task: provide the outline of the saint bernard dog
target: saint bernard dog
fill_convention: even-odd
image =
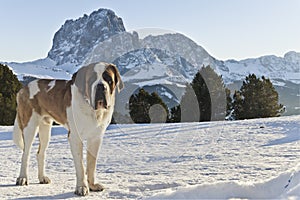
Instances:
[[[20,174],[16,182],[17,185],[28,185],[28,169],[29,155],[34,138],[38,131],[39,142],[39,146],[37,154],[38,170],[38,179],[41,184],[47,184],[51,182],[49,178],[45,175],[45,151],[49,143],[51,128],[53,121],[63,125],[68,131],[68,137],[74,161],[76,172],[77,182],[75,194],[82,196],[86,195],[91,191],[101,191],[104,189],[102,185],[95,183],[95,171],[98,152],[101,145],[104,133],[111,120],[115,102],[115,94],[116,90],[121,91],[123,84],[118,70],[115,65],[101,62],[91,64],[81,68],[73,75],[71,80],[54,80],[42,79],[34,80],[20,90],[17,96],[17,115],[15,121],[13,133],[13,140],[23,151]],[[83,156],[83,140],[87,141],[86,171],[84,167]]]

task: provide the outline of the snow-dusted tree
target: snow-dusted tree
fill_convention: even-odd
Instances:
[[[13,125],[16,114],[16,95],[22,86],[20,82],[19,82],[17,78],[9,68],[8,66],[1,64],[0,65],[0,125]]]
[[[257,78],[255,74],[249,74],[246,78],[242,86],[239,91],[236,91],[233,97],[233,107],[234,111],[233,114],[236,119],[246,119],[259,118],[274,117],[279,116],[282,109],[283,105],[278,103],[278,94],[270,80],[262,76],[262,78]]]

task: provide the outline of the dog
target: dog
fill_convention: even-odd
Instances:
[[[119,71],[115,65],[102,62],[87,65],[81,68],[73,75],[71,80],[61,80],[39,79],[33,81],[19,91],[17,95],[17,113],[14,125],[13,134],[13,139],[16,145],[20,147],[23,151],[21,168],[19,177],[17,178],[16,185],[28,185],[28,169],[29,155],[34,138],[38,131],[39,141],[39,146],[37,154],[38,168],[38,179],[41,184],[48,184],[52,181],[45,175],[45,151],[49,143],[51,128],[54,121],[64,126],[68,131],[68,138],[70,145],[76,171],[77,184],[75,194],[82,196],[86,195],[91,191],[101,191],[105,188],[102,185],[95,183],[95,172],[97,156],[106,128],[110,124],[114,108],[116,90],[120,91],[123,87],[123,83]],[[83,141],[87,141],[86,171],[83,162]]]

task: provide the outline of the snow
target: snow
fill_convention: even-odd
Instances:
[[[97,169],[97,180],[107,188],[101,193],[91,192],[85,199],[139,199],[143,198],[158,199],[170,198],[191,199],[219,198],[224,199],[236,198],[251,199],[255,198],[278,199],[300,199],[300,149],[299,142],[300,116],[285,117],[236,121],[229,121],[194,123],[162,124],[144,124],[112,125],[106,133],[98,160]],[[12,126],[1,126],[0,131],[0,199],[24,199],[28,198],[39,199],[78,199],[74,193],[76,179],[73,162],[69,147],[66,130],[59,126],[52,128],[52,135],[47,154],[46,172],[52,180],[51,185],[44,185],[38,184],[37,173],[37,163],[35,157],[38,147],[38,137],[34,143],[30,160],[29,179],[29,186],[14,186],[20,167],[21,151],[13,143],[11,139]]]
[[[172,85],[172,82],[169,81],[164,78],[159,79],[146,81],[137,82],[139,81],[137,79],[136,82],[133,84],[136,85],[140,88],[144,87],[145,86],[163,85]]]
[[[279,176],[275,178],[265,182],[250,184],[240,184],[236,182],[222,182],[211,184],[196,186],[190,186],[179,190],[175,192],[166,192],[162,194],[154,196],[152,199],[228,199],[232,198],[253,199],[276,199],[280,198],[282,199],[295,198],[293,199],[299,198],[300,192],[300,186],[299,182],[300,178],[300,164],[294,169],[288,172],[280,174]]]
[[[300,57],[300,53],[294,52],[288,52],[283,57],[279,57],[272,55],[266,56],[262,56],[258,58],[252,58],[238,61],[230,60],[225,61],[224,64],[228,70],[228,72],[220,70],[220,74],[221,73],[226,84],[227,83],[232,82],[236,80],[242,80],[249,74],[255,73],[257,77],[264,76],[270,78],[275,85],[278,83],[278,86],[282,86],[282,83],[275,81],[277,79],[281,79],[285,81],[290,81],[296,84],[300,84],[299,71]]]
[[[274,85],[283,87],[287,85],[285,84],[287,83],[279,81],[275,80],[272,80],[272,84]]]
[[[14,62],[10,63],[3,63],[8,65],[13,71],[16,76],[17,74],[17,76],[19,80],[23,80],[23,77],[34,77],[39,78],[54,79],[52,78],[59,79],[70,79],[72,75],[74,69],[74,65],[68,64],[69,63],[62,65],[56,65],[55,61],[54,61],[49,58],[43,58],[45,59],[40,59],[35,61],[22,63],[18,63]]]
[[[146,79],[146,80],[153,77],[161,78],[166,76],[167,67],[165,65],[158,63],[154,64],[156,65],[147,65],[147,64],[139,66],[140,67],[135,67],[134,70],[128,72],[123,75],[123,81],[125,82],[131,79],[136,80],[142,80]]]
[[[160,93],[165,96],[166,96],[170,99],[174,98],[173,97],[173,95],[165,91],[166,92]]]

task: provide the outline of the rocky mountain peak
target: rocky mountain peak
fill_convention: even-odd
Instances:
[[[125,28],[122,19],[119,17],[112,11],[108,9],[100,9],[95,11],[89,15],[85,15],[79,19],[73,20],[67,20],[61,28],[55,33],[53,41],[53,45],[51,49],[48,54],[49,58],[57,62],[57,65],[61,65],[67,63],[71,63],[75,65],[80,65],[83,61],[88,53],[94,48],[94,45],[99,43],[114,35],[125,31]]]

